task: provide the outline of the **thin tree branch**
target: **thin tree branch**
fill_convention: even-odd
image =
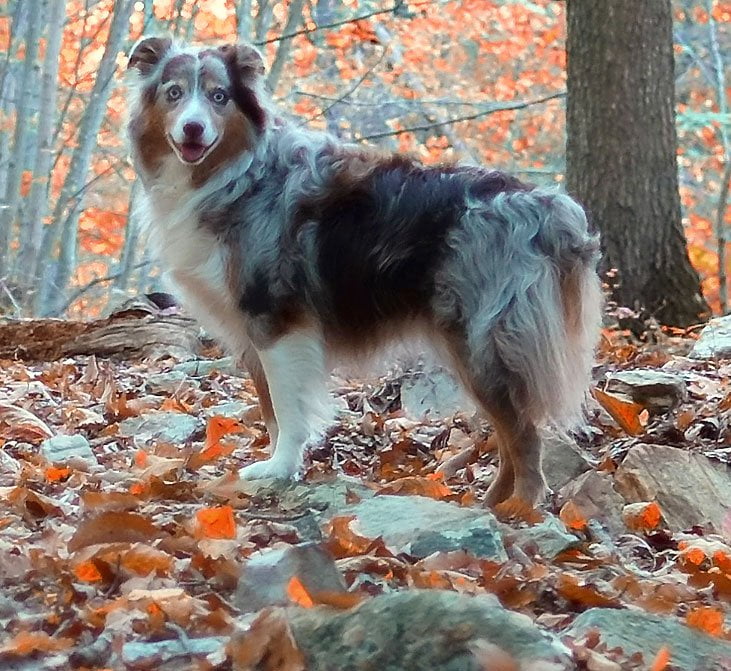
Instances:
[[[355,22],[376,16],[395,12],[404,6],[404,0],[401,0],[393,5],[385,9],[377,10],[327,24],[317,25],[312,28],[305,28],[278,36],[279,37],[259,40],[253,43],[257,46],[261,46],[278,41],[290,39],[297,36],[337,27]],[[435,4],[438,0],[428,0],[423,2],[410,4],[409,7],[419,7],[427,5]]]
[[[92,280],[85,285],[74,292],[64,305],[59,308],[50,316],[54,317],[64,313],[74,302],[80,298],[95,286],[113,281],[119,278],[124,273],[121,271],[110,275],[96,278]],[[130,269],[135,270],[147,266],[152,265],[153,261],[147,260],[133,265]]]
[[[363,83],[383,61],[388,50],[388,48],[384,48],[380,56],[363,74],[355,83],[352,87],[345,91],[340,97],[334,98],[332,102],[320,111],[302,122],[302,125],[306,124],[324,115],[337,104],[342,102],[356,91]]]
[[[470,114],[438,122],[409,127],[401,129],[372,134],[355,138],[358,141],[371,140],[400,135],[409,132],[422,131],[471,120],[499,112],[522,109],[556,99],[564,98],[566,95],[566,91],[562,91],[532,100],[516,102],[496,104],[489,109],[484,110]]]

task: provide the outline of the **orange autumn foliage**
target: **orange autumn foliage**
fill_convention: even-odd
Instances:
[[[232,539],[236,537],[236,524],[233,513],[233,509],[229,506],[223,506],[221,507],[209,508],[201,510],[196,513],[196,518],[201,535],[209,538],[218,539]]]

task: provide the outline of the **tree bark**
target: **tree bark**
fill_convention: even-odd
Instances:
[[[33,178],[26,211],[21,239],[21,247],[18,257],[16,279],[22,304],[28,307],[32,305],[31,286],[36,273],[43,230],[43,221],[48,209],[49,186],[53,160],[53,142],[58,86],[59,56],[62,44],[63,30],[66,16],[64,0],[51,0],[48,35],[43,69],[40,104],[41,112],[37,132],[37,147],[33,171]]]
[[[20,202],[22,176],[32,131],[30,104],[33,92],[34,70],[38,68],[37,60],[39,43],[47,7],[47,0],[43,0],[30,17],[25,40],[26,46],[22,80],[20,86],[20,97],[16,106],[16,120],[12,151],[9,165],[3,206],[0,210],[0,277],[7,277],[10,264],[10,245]]]
[[[292,37],[279,41],[275,57],[267,76],[267,85],[272,92],[275,91],[285,64],[287,63],[292,46]],[[286,23],[282,31],[282,35],[287,35],[297,30],[301,21],[303,20],[303,12],[305,0],[292,0],[289,6],[288,14]]]
[[[690,264],[682,224],[677,172],[674,97],[674,72],[671,0],[568,0],[567,186],[570,192],[583,202],[601,232],[604,255],[602,270],[617,269],[619,278],[612,292],[617,303],[656,317],[661,323],[685,326],[703,320],[710,311],[700,292],[698,275]]]
[[[70,167],[54,210],[52,224],[46,228],[40,255],[40,259],[49,259],[56,243],[60,239],[59,253],[55,271],[42,285],[35,304],[36,312],[42,315],[52,313],[55,306],[64,301],[64,292],[76,265],[77,240],[78,234],[77,227],[84,191],[84,183],[89,170],[93,151],[97,144],[97,137],[104,115],[108,99],[112,89],[112,80],[116,67],[116,57],[129,31],[129,20],[135,4],[135,0],[125,0],[115,3],[108,40],[96,76],[87,108],[79,126],[78,141],[71,158]]]

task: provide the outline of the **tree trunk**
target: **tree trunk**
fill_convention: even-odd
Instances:
[[[20,97],[16,106],[16,118],[12,152],[10,158],[3,206],[0,210],[0,277],[7,277],[10,263],[10,246],[21,197],[21,182],[32,130],[30,104],[33,92],[34,71],[37,67],[38,48],[48,1],[43,0],[30,17],[25,40],[26,45],[22,79],[20,86]]]
[[[31,286],[35,277],[43,230],[43,221],[48,209],[49,186],[53,160],[53,137],[58,88],[59,56],[62,44],[63,30],[66,16],[64,0],[51,0],[49,19],[49,28],[42,77],[40,108],[43,112],[39,117],[37,145],[31,190],[29,195],[22,234],[21,247],[18,257],[16,277],[22,303],[26,306],[32,305]]]
[[[128,214],[125,229],[125,239],[119,265],[119,272],[114,285],[119,290],[125,292],[129,286],[135,262],[139,240],[140,228],[139,216],[136,210],[138,205],[138,201],[141,187],[137,180],[131,186],[128,208]]]
[[[115,3],[107,44],[99,66],[86,110],[79,126],[78,143],[73,152],[69,169],[53,213],[52,225],[46,227],[40,255],[40,259],[50,259],[55,243],[60,239],[59,253],[55,271],[42,286],[35,304],[36,312],[43,315],[54,314],[56,308],[64,302],[64,292],[76,266],[77,239],[78,235],[77,226],[85,190],[84,185],[89,169],[93,151],[97,144],[97,137],[104,115],[108,99],[112,89],[112,81],[116,66],[116,57],[129,31],[129,20],[135,4],[135,0],[126,0]]]
[[[677,173],[671,0],[568,0],[567,186],[570,192],[583,202],[601,232],[604,255],[602,270],[618,269],[618,282],[612,292],[617,303],[654,315],[661,323],[685,326],[702,320],[710,311],[700,292],[698,276],[690,264],[682,225]]]
[[[272,92],[275,91],[283,69],[288,60],[292,46],[292,38],[286,38],[279,41],[277,48],[276,55],[267,76],[267,85]],[[292,0],[289,6],[287,20],[285,25],[282,31],[282,35],[289,35],[297,30],[303,18],[303,12],[305,0]]]

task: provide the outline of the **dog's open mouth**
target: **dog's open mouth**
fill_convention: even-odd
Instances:
[[[202,144],[197,142],[185,142],[177,146],[181,157],[185,162],[192,163],[196,163],[202,159],[207,153],[211,146]]]

